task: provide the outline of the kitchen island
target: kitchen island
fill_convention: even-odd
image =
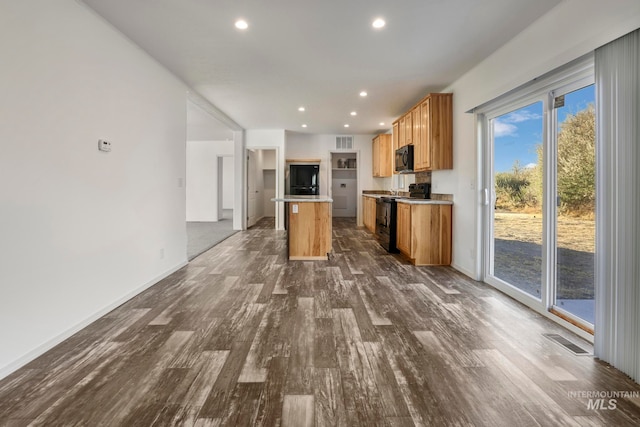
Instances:
[[[328,255],[332,250],[332,199],[326,196],[308,196],[292,195],[270,200],[285,203],[285,215],[287,215],[288,248],[290,260],[328,260]]]

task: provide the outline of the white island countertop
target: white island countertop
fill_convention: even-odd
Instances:
[[[333,202],[332,198],[327,196],[317,195],[286,195],[282,198],[272,198],[271,201],[278,202],[293,202],[297,203],[304,202],[314,202],[318,203],[322,202],[326,203],[329,202]]]

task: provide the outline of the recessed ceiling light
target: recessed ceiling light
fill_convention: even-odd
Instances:
[[[359,95],[362,97],[366,97],[368,95],[366,91],[361,91]]]
[[[300,106],[298,109],[298,111],[303,112],[305,111],[305,107],[304,106]]]
[[[383,28],[386,24],[386,23],[382,18],[378,18],[373,21],[372,26],[377,29]]]
[[[240,19],[235,22],[235,27],[239,29],[244,30],[248,28],[248,24],[245,20],[241,19]]]
[[[305,128],[307,127],[307,124],[302,124],[302,127]]]
[[[349,127],[349,124],[345,124],[344,127],[347,128]]]
[[[352,116],[356,116],[357,114],[357,112],[355,111],[353,111],[349,114]]]
[[[384,126],[386,124],[384,122],[380,122],[379,124],[380,126]]]

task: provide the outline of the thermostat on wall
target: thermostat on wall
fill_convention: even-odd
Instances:
[[[100,139],[99,142],[98,146],[100,151],[109,152],[111,151],[111,143],[105,140]]]

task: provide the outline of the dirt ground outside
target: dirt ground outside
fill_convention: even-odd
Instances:
[[[534,296],[540,297],[542,270],[542,216],[538,214],[496,212],[494,226],[494,274],[498,277]],[[558,299],[594,299],[595,221],[591,220],[564,217],[558,220],[557,281],[557,295]]]
[[[542,245],[542,215],[538,214],[502,212],[495,212],[494,235],[495,239],[513,240],[532,243]],[[567,217],[560,217],[558,223],[558,247],[582,252],[595,253],[595,221],[591,220]]]

